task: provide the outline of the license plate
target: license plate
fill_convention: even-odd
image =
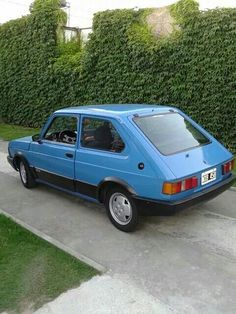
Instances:
[[[213,169],[212,169],[202,173],[201,176],[201,184],[204,185],[213,181],[216,180],[216,168],[215,168]]]

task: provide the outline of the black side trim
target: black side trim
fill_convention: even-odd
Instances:
[[[35,168],[34,171],[36,178],[38,178],[54,185],[60,187],[69,191],[76,192],[92,198],[96,199],[97,191],[97,186],[87,183],[80,181],[78,181],[71,179],[55,174],[39,169]]]
[[[99,193],[104,185],[104,184],[109,183],[116,183],[122,186],[132,194],[130,195],[136,195],[136,192],[124,181],[115,177],[108,177],[101,181],[99,185],[98,186],[94,185],[84,182],[71,179],[55,174],[40,169],[34,168],[33,170],[35,177],[59,187],[60,187],[69,191],[75,192],[98,200],[101,201],[100,198]]]
[[[97,186],[93,185],[83,182],[79,181],[75,181],[75,191],[78,193],[91,197],[96,199],[97,197]]]
[[[139,210],[140,214],[147,215],[171,215],[183,209],[205,201],[207,201],[215,197],[226,190],[232,185],[235,180],[236,182],[236,176],[232,174],[230,177],[202,191],[182,200],[173,202],[160,201],[133,196],[133,199],[136,205]]]
[[[75,190],[74,184],[74,180],[72,179],[66,178],[62,176],[56,174],[50,173],[46,171],[39,169],[34,169],[34,170],[36,174],[36,177],[42,180],[52,184],[74,192]]]

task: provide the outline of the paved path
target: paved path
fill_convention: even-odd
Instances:
[[[236,192],[231,190],[227,191],[215,199],[203,205],[192,208],[170,217],[143,217],[140,227],[135,233],[125,234],[115,229],[108,220],[103,207],[86,202],[79,199],[43,186],[30,190],[25,189],[21,184],[17,174],[5,163],[6,149],[6,144],[0,142],[0,197],[0,208],[77,252],[105,266],[111,276],[125,276],[133,286],[137,286],[146,293],[158,299],[164,304],[181,313],[205,313],[209,314],[226,313],[236,313]]]
[[[33,314],[112,314],[141,314],[145,313],[152,314],[175,314],[176,312],[169,308],[151,295],[146,293],[139,288],[134,286],[130,283],[128,278],[116,278],[117,276],[112,277],[107,275],[93,277],[90,281],[82,284],[79,288],[71,290],[61,295],[55,300],[45,305]]]

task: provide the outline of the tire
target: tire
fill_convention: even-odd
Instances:
[[[130,232],[134,231],[138,223],[138,212],[134,202],[129,194],[126,190],[119,187],[114,187],[109,190],[106,194],[105,199],[105,205],[107,212],[108,217],[114,226],[120,230],[126,232]]]
[[[34,177],[31,171],[27,162],[21,159],[19,162],[19,172],[22,184],[28,189],[33,188],[37,185]]]

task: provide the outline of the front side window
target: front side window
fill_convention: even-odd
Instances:
[[[57,116],[59,117],[55,117],[47,130],[44,136],[44,139],[55,142],[68,144],[75,145],[77,137],[77,119],[76,117],[68,116]]]
[[[83,119],[82,124],[81,142],[81,146],[91,148],[119,153],[124,149],[125,145],[119,134],[115,128],[110,121],[102,119],[92,118],[87,117]]]
[[[184,117],[177,113],[168,113],[166,114],[159,114],[150,116],[140,117],[135,117],[134,121],[137,125],[147,137],[156,147],[162,154],[167,155],[173,154],[178,152],[199,146],[207,144],[211,141],[197,129],[187,120]]]

